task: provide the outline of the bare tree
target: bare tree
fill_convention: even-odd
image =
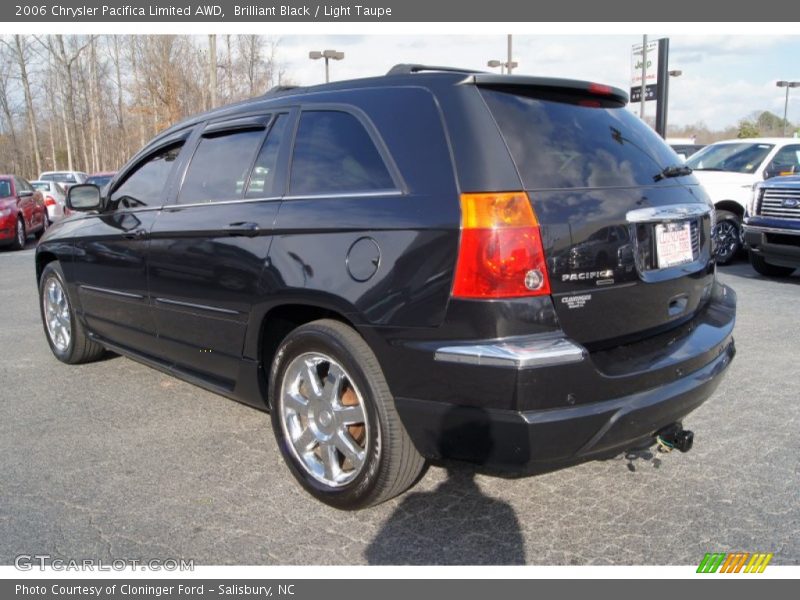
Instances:
[[[38,138],[36,117],[27,66],[27,42],[19,35],[14,35],[14,45],[21,82],[23,88],[32,149],[37,175],[42,171],[42,162]]]
[[[8,131],[8,136],[10,139],[10,145],[5,143],[0,146],[4,153],[0,157],[5,163],[10,165],[11,169],[7,169],[0,168],[0,172],[7,171],[18,172],[20,167],[19,147],[17,134],[15,124],[15,117],[10,98],[10,75],[11,71],[10,67],[12,60],[8,54],[6,45],[0,46],[0,113],[2,116],[2,126],[3,131]]]
[[[209,34],[209,80],[210,102],[210,107],[213,108],[217,106],[217,63],[216,40],[216,34]]]
[[[190,115],[220,104],[259,95],[285,76],[278,63],[278,41],[260,36],[225,35],[219,57],[216,50],[217,36],[147,35],[130,36],[66,35],[25,36],[12,34],[0,37],[0,172],[10,170],[31,178],[43,170],[63,168],[74,170],[109,170],[117,168],[156,132]]]

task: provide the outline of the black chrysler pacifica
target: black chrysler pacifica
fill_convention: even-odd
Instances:
[[[624,107],[628,98],[619,89],[581,81],[479,73],[449,68],[399,64],[385,76],[304,88],[276,89],[264,96],[192,117],[161,133],[123,167],[105,190],[82,184],[69,190],[69,204],[78,214],[51,227],[36,250],[36,266],[44,331],[54,355],[63,362],[81,364],[112,350],[223,395],[269,411],[280,450],[294,476],[313,495],[336,508],[361,508],[389,499],[413,485],[429,459],[459,459],[514,473],[539,472],[656,443],[688,451],[693,439],[681,420],[712,394],[734,355],[735,292],[716,281],[711,236],[713,207],[690,171],[656,134]]]

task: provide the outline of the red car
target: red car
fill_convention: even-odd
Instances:
[[[29,234],[35,233],[38,239],[48,227],[47,213],[42,194],[35,190],[27,180],[13,175],[0,175],[0,245],[11,245],[13,249],[18,250],[23,248]]]

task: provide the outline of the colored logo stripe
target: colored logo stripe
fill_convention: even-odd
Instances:
[[[698,573],[715,573],[727,555],[723,553],[706,553],[697,570]]]
[[[763,573],[773,556],[773,553],[754,553],[739,552],[735,553],[706,553],[700,563],[697,569],[696,573],[737,573],[741,572],[748,573]]]
[[[754,554],[744,571],[746,573],[763,573],[768,564],[773,556],[773,553],[765,554]]]

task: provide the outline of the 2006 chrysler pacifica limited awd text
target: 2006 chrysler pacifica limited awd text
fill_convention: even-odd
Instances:
[[[45,333],[54,354],[66,363],[87,362],[110,349],[224,395],[270,411],[275,436],[291,472],[312,495],[338,508],[358,508],[381,502],[406,490],[419,476],[427,459],[452,458],[517,472],[542,471],[661,441],[687,451],[693,440],[680,421],[713,393],[734,354],[735,293],[716,281],[710,234],[712,205],[691,174],[662,140],[625,108],[626,94],[608,86],[578,81],[491,74],[400,64],[385,76],[305,88],[273,90],[265,96],[193,117],[161,133],[119,171],[102,195],[95,186],[72,186],[68,202],[79,214],[54,225],[37,248],[36,263]]]

